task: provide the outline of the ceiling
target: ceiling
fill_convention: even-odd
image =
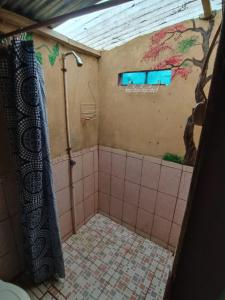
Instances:
[[[36,21],[40,21],[47,20],[53,17],[60,15],[80,9],[86,7],[93,5],[101,1],[97,0],[0,0],[0,7],[14,12],[23,16],[31,19]]]
[[[54,29],[68,37],[95,49],[100,50],[108,50],[121,45],[138,36],[153,32],[165,27],[193,18],[198,18],[200,14],[203,14],[203,10],[201,0],[134,0],[134,1],[83,16],[67,21]],[[218,10],[222,8],[221,0],[211,0],[212,10]],[[106,1],[98,1],[102,3]]]
[[[133,1],[103,10],[92,13],[69,20],[56,27],[55,30],[74,40],[97,50],[108,50],[121,45],[138,36],[153,32],[165,27],[193,18],[197,18],[203,11],[201,0],[133,0]],[[70,12],[99,3],[113,0],[20,0],[0,0],[0,7],[9,10],[38,22],[42,21]],[[217,10],[221,9],[221,5],[222,0],[211,0],[212,9]]]

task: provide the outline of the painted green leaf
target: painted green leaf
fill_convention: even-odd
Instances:
[[[48,56],[50,64],[53,66],[55,62],[56,58],[54,55],[50,54]]]
[[[182,65],[182,67],[189,67],[190,65],[190,63],[188,62],[184,62]]]
[[[52,48],[51,50],[48,46],[49,45],[43,44],[42,44],[36,48],[36,56],[38,60],[42,65],[43,63],[43,56],[41,52],[38,50],[41,50],[43,48],[48,49],[46,50],[50,53],[48,55],[49,63],[53,66],[55,63],[57,56],[59,56],[59,44],[55,44]]]
[[[33,34],[31,33],[26,33],[25,38],[26,41],[30,41],[33,40]]]
[[[43,64],[43,57],[41,52],[39,51],[36,52],[36,57],[39,63],[42,64]]]
[[[55,55],[58,56],[59,54],[59,44],[56,44],[54,45],[52,50]]]
[[[50,64],[53,66],[55,63],[57,56],[59,56],[59,44],[55,44],[52,48],[52,50],[50,54],[48,56]]]
[[[189,51],[189,49],[195,45],[196,45],[198,38],[198,36],[192,36],[192,37],[182,40],[178,43],[178,51],[182,53],[185,53]]]

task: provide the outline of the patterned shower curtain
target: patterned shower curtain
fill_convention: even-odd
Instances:
[[[25,259],[27,271],[33,281],[39,283],[52,277],[65,277],[63,258],[58,226],[53,187],[49,153],[48,130],[47,120],[45,106],[45,95],[43,74],[41,67],[36,59],[32,41],[24,41],[14,40],[11,44],[0,57],[0,96],[4,104],[8,123],[10,139],[16,160],[18,175],[24,239],[24,247]]]

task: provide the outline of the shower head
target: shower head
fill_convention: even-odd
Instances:
[[[77,55],[75,51],[72,51],[68,52],[64,54],[63,55],[64,58],[66,58],[66,56],[73,55],[74,56],[78,67],[81,67],[83,64],[83,62],[79,55]]]

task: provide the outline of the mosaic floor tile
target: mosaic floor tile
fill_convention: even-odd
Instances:
[[[79,229],[77,233],[69,238],[63,245],[66,274],[66,278],[62,280],[52,280],[31,288],[27,290],[32,300],[42,299],[47,300],[117,300],[162,300],[170,270],[172,266],[173,260],[172,253],[122,226],[99,214],[97,214]]]
[[[37,300],[38,299],[33,293],[30,289],[27,289],[27,292],[31,299],[32,300]],[[39,299],[40,299],[40,298],[39,297]]]
[[[148,265],[141,265],[138,263],[131,261],[126,261],[128,262],[124,265],[122,264],[117,270],[117,271],[113,276],[112,280],[116,280],[121,283],[124,283],[130,290],[134,291],[138,294],[144,293],[148,293],[147,292],[152,281],[155,273],[150,270]]]
[[[41,299],[44,300],[55,300],[56,298],[52,296],[48,291]]]
[[[121,283],[116,286],[108,285],[105,288],[102,294],[100,295],[99,300],[107,300],[111,299],[120,300],[139,300],[140,298],[136,293],[132,291],[127,288]],[[143,297],[142,299],[144,299]]]

